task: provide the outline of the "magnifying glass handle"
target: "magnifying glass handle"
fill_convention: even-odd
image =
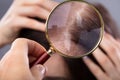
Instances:
[[[30,68],[31,67],[38,64],[43,64],[49,59],[50,55],[51,53],[52,55],[52,50],[51,49],[53,48],[51,48],[46,52],[45,52],[37,58],[34,62],[30,64]]]
[[[34,61],[34,62],[30,64],[30,68],[31,67],[38,64],[43,64],[49,59],[50,55],[46,52],[44,53],[39,57],[38,58],[38,59]]]

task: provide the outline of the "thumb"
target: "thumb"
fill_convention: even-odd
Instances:
[[[36,65],[31,68],[31,72],[33,76],[35,79],[36,80],[42,80],[45,74],[46,69],[45,68],[43,65],[37,64],[39,65]]]

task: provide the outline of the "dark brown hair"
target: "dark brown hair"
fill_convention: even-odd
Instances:
[[[71,73],[73,78],[72,80],[96,80],[96,79],[91,73],[87,67],[82,60],[83,59],[72,59],[64,58],[69,67]],[[105,26],[105,31],[109,33],[116,38],[120,37],[119,36],[119,34],[117,32],[117,27],[115,22],[111,17],[111,16],[107,10],[103,5],[99,4],[93,4],[98,10],[101,14],[103,18]],[[46,33],[37,31],[26,29],[25,29],[21,31],[20,37],[23,37],[28,38],[34,40],[43,45],[44,45],[44,46],[47,50],[49,47],[49,45],[45,36],[45,34]],[[93,56],[91,55],[90,55],[91,57]],[[92,59],[94,60],[93,57]]]
[[[92,4],[94,5],[96,9],[98,9],[102,16],[104,23],[105,27],[105,31],[112,35],[114,38],[119,38],[120,36],[118,29],[118,27],[116,23],[109,12],[106,8],[106,6],[105,8],[102,4],[98,3],[94,3],[96,4]]]
[[[101,17],[98,13],[96,9],[91,5],[87,3],[83,2],[72,2],[71,7],[71,9],[68,16],[69,16],[67,21],[68,31],[70,33],[71,37],[71,41],[72,41],[77,45],[75,46],[79,45],[78,48],[79,46],[80,51],[78,50],[77,53],[79,52],[79,54],[81,50],[81,54],[83,54],[85,52],[89,51],[93,48],[94,48],[96,43],[97,43],[99,39],[102,25],[101,26],[102,21],[101,23]]]
[[[66,62],[67,62],[70,69],[71,73],[73,77],[73,80],[97,80],[94,76],[90,71],[87,66],[86,66],[82,60],[83,59],[72,59],[74,60],[65,58]],[[117,26],[115,22],[109,12],[103,5],[98,3],[95,3],[93,4],[95,8],[99,11],[103,19],[104,23],[105,27],[104,25],[105,31],[106,32],[110,34],[115,38],[119,38],[120,35],[119,35]],[[94,58],[92,54],[88,56],[95,62],[95,63],[99,65],[95,59]]]

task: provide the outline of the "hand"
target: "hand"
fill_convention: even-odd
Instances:
[[[46,51],[42,46],[35,42],[31,40],[20,38],[22,39],[18,39],[14,41],[11,48],[2,59],[0,62],[0,80],[41,80],[44,76],[46,70],[45,69],[42,65],[39,64],[34,66],[30,69],[29,64],[31,63],[39,57],[39,55],[40,55]]]
[[[18,35],[20,30],[23,28],[27,28],[41,31],[45,31],[45,23],[40,22],[32,18],[38,17],[36,18],[38,18],[46,20],[48,17],[50,12],[57,4],[57,3],[51,0],[14,0],[10,8],[6,14],[4,16],[0,22],[0,45],[2,46],[13,41]]]
[[[105,34],[102,41],[100,45],[101,48],[97,48],[93,53],[93,55],[102,68],[102,69],[90,59],[91,58],[86,57],[83,59],[86,64],[95,77],[99,80],[120,80],[120,42],[119,42],[112,37],[112,36],[107,33],[105,33]]]

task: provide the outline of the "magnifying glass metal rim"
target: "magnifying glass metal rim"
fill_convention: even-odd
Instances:
[[[69,56],[63,53],[58,50],[53,46],[51,41],[49,40],[48,31],[48,23],[50,18],[52,14],[56,9],[57,8],[61,5],[68,2],[71,2],[73,0],[68,0],[70,1],[65,1],[57,5],[50,13],[48,19],[47,17],[47,21],[45,25],[46,25],[46,27],[45,34],[48,41],[50,45],[50,50],[48,51],[56,52],[62,56],[69,58],[80,58],[88,55],[94,51],[95,51],[97,47],[98,47],[102,40],[104,31],[104,22],[102,17],[100,13],[93,5],[88,3],[89,2],[83,1],[74,0],[73,2],[83,2],[87,4],[93,8],[97,13],[99,16],[101,24],[100,37],[95,47],[91,50],[85,54],[78,56],[80,55],[76,56]],[[50,53],[52,52],[48,52],[48,54]]]

